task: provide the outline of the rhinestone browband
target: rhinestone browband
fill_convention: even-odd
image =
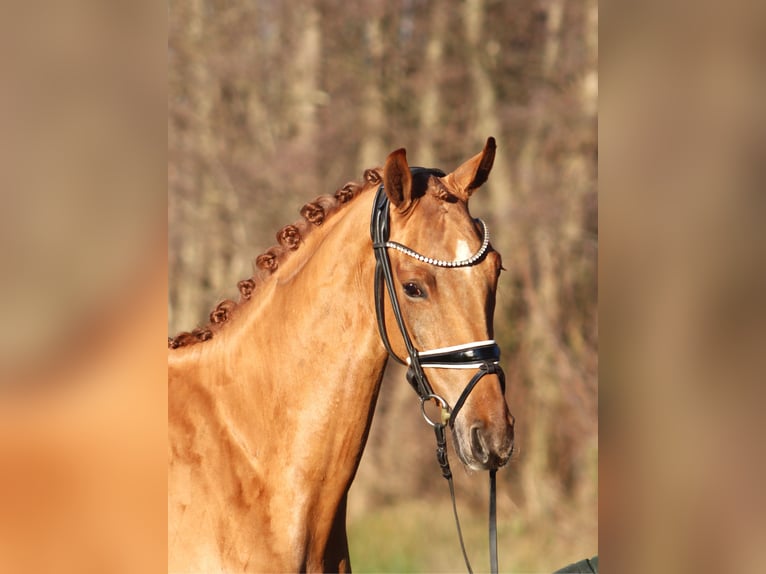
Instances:
[[[475,219],[481,224],[483,231],[483,238],[482,245],[476,253],[467,259],[461,260],[448,261],[436,259],[424,256],[401,244],[391,241],[386,241],[385,246],[396,250],[419,261],[440,267],[446,267],[451,268],[458,267],[471,266],[484,256],[489,246],[489,232],[486,224],[482,219]]]

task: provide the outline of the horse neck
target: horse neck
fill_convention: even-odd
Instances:
[[[212,339],[170,353],[168,366],[169,475],[169,530],[174,541],[170,561],[181,570],[213,560],[211,570],[242,570],[252,561],[251,567],[286,571],[345,570],[349,559],[344,525],[346,494],[356,472],[367,437],[387,355],[377,331],[374,304],[374,260],[369,232],[369,220],[374,193],[362,193],[304,237],[304,244],[280,262],[272,277],[259,283],[253,296]]]
[[[271,279],[258,302],[258,309],[247,318],[237,337],[236,362],[251,372],[266,374],[253,382],[257,387],[254,397],[261,405],[267,396],[276,409],[285,408],[292,413],[303,413],[304,421],[294,420],[293,428],[300,434],[308,426],[313,434],[324,428],[331,436],[341,436],[345,428],[362,426],[357,439],[363,440],[366,435],[386,357],[376,326],[373,294],[374,261],[369,234],[369,219],[373,193],[365,193],[308,235],[303,246],[288,258]],[[264,432],[283,426],[273,424],[274,418],[266,417]]]
[[[268,467],[269,480],[283,480],[301,490],[301,482],[324,488],[321,498],[331,502],[344,495],[356,471],[367,436],[387,356],[376,327],[373,295],[374,261],[369,234],[369,217],[374,193],[363,193],[305,237],[305,244],[280,263],[279,269],[258,288],[237,322],[229,325],[211,340],[196,347],[209,346],[209,356],[200,356],[200,382],[214,398],[217,413],[241,446],[255,456],[259,466]]]

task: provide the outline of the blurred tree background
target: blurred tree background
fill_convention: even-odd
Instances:
[[[489,135],[497,137],[498,151],[490,181],[471,201],[472,213],[487,220],[507,272],[501,277],[495,328],[508,378],[507,400],[517,420],[517,450],[511,463],[498,474],[500,565],[505,572],[546,572],[597,553],[597,341],[597,68],[598,8],[595,0],[364,0],[356,3],[337,0],[171,0],[169,4],[169,122],[168,126],[169,246],[169,334],[205,323],[210,309],[222,298],[236,296],[236,281],[251,275],[253,258],[273,244],[278,228],[297,219],[300,205],[361,177],[364,168],[381,165],[391,150],[406,146],[410,163],[449,170],[480,150]],[[420,418],[417,401],[399,369],[388,368],[369,441],[350,499],[349,524],[352,564],[357,571],[461,571],[463,567],[452,520],[448,491],[433,455],[433,434]],[[453,454],[461,515],[475,569],[486,568],[486,476],[464,472]]]

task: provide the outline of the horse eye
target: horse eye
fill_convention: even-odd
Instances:
[[[412,282],[408,282],[403,284],[403,288],[407,296],[411,298],[425,298],[425,293],[421,287],[416,283]]]

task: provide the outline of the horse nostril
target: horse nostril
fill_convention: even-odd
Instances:
[[[489,459],[489,452],[482,431],[482,424],[475,424],[471,427],[470,434],[472,451],[479,462],[486,463]]]

